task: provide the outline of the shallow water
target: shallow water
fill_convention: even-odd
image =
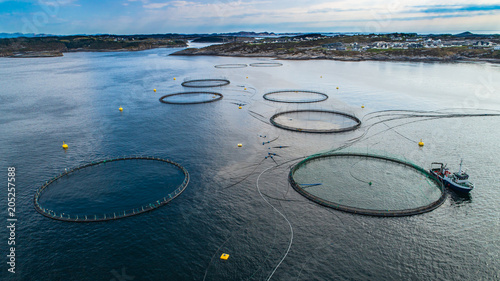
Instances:
[[[275,280],[500,280],[500,202],[500,182],[497,176],[500,160],[498,117],[483,117],[427,120],[423,118],[394,120],[369,127],[369,121],[355,132],[317,135],[281,130],[270,125],[268,120],[276,111],[323,108],[354,113],[360,118],[373,111],[393,109],[472,111],[463,108],[500,110],[499,80],[500,68],[493,64],[463,63],[448,64],[426,63],[304,61],[283,61],[280,67],[213,68],[218,64],[264,62],[268,59],[215,57],[188,57],[168,56],[175,49],[159,49],[142,52],[72,53],[55,58],[0,59],[0,140],[2,169],[7,175],[7,167],[16,166],[17,202],[16,274],[7,273],[4,262],[1,280],[117,280],[122,273],[137,280],[266,280],[286,254],[291,241],[290,251],[271,277]],[[461,157],[477,187],[468,198],[451,194],[442,206],[427,214],[401,218],[374,218],[343,213],[319,206],[296,193],[287,183],[289,167],[305,156],[339,147],[366,132],[366,136],[352,145],[359,150],[391,152],[428,168],[433,161],[446,162],[455,171]],[[173,160],[189,170],[191,181],[185,192],[164,207],[138,216],[102,223],[80,224],[60,222],[42,216],[33,209],[33,194],[45,181],[69,168],[100,159],[125,155],[152,155]],[[232,83],[218,90],[225,96],[220,102],[192,105],[169,105],[158,102],[160,96],[187,90],[179,85],[187,77],[227,77]],[[264,101],[261,95],[276,89],[308,89],[329,94],[328,101],[312,104],[286,104]],[[106,183],[109,175],[100,171],[92,181]],[[286,220],[265,202],[264,197],[285,216]],[[223,252],[231,255],[227,262],[218,259]],[[7,255],[7,243],[1,243],[0,252]],[[1,227],[0,237],[8,238],[6,228]],[[426,143],[422,149],[416,145],[420,138]],[[70,146],[66,152],[61,147],[63,140]],[[123,182],[138,175],[119,177]],[[277,153],[276,157],[264,159],[269,153]],[[7,198],[6,190],[2,189],[0,198]],[[155,182],[157,177],[151,174],[149,182]],[[240,110],[235,103],[245,104]]]

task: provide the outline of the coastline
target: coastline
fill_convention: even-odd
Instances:
[[[99,36],[74,36],[52,37],[36,37],[32,38],[22,37],[16,38],[0,39],[0,57],[21,58],[48,57],[59,57],[68,52],[108,52],[139,51],[160,48],[184,48],[188,47],[186,40],[172,37],[167,35],[135,36],[123,36],[101,35]]]
[[[252,58],[257,57],[261,57],[272,58],[282,60],[325,60],[348,61],[356,62],[367,61],[384,61],[407,62],[479,62],[500,63],[500,59],[496,58],[468,57],[459,54],[455,54],[447,56],[440,56],[419,55],[415,56],[405,55],[392,55],[376,53],[359,52],[355,55],[351,55],[347,53],[341,55],[335,54],[326,54],[322,52],[317,52],[309,50],[296,52],[291,54],[287,53],[282,53],[274,51],[255,52],[231,51],[218,51],[205,48],[201,49],[194,49],[189,48],[170,54],[176,56],[212,56],[235,57],[248,57]]]
[[[355,62],[368,61],[383,61],[406,62],[484,62],[500,64],[500,59],[492,58],[484,58],[466,57],[458,55],[446,57],[426,56],[398,56],[381,54],[371,55],[366,55],[362,54],[354,56],[344,55],[345,56],[306,53],[284,54],[278,54],[274,52],[243,53],[241,52],[220,52],[208,51],[201,49],[187,48],[171,54],[170,55],[176,56],[216,56],[227,57],[270,58],[282,60],[329,60]],[[0,57],[9,58],[40,58],[63,57],[64,53],[85,52],[133,52],[140,51],[163,48],[181,48],[187,46],[181,45],[176,46],[156,46],[148,48],[123,49],[85,49],[81,48],[62,51],[36,51],[18,52],[6,55],[0,54]]]
[[[43,58],[56,57],[60,57],[64,56],[64,53],[87,52],[132,52],[148,50],[154,49],[165,48],[178,48],[187,47],[184,45],[171,45],[167,46],[156,46],[148,48],[139,48],[129,49],[125,48],[119,49],[82,49],[84,48],[66,50],[62,51],[34,51],[18,52],[14,52],[11,54],[0,54],[0,59],[1,57],[8,58]]]

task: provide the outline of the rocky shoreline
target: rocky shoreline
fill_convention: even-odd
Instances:
[[[183,44],[178,46],[157,46],[149,48],[122,49],[75,49],[60,51],[35,51],[19,52],[15,52],[11,54],[0,54],[0,57],[17,58],[30,58],[59,57],[64,56],[64,53],[83,52],[131,52],[147,50],[153,49],[164,48],[176,48],[185,47]]]
[[[284,60],[326,60],[349,61],[388,61],[411,62],[475,62],[473,61],[481,62],[500,63],[500,59],[496,58],[473,57],[456,54],[452,54],[445,56],[435,56],[422,54],[418,55],[399,55],[378,53],[358,52],[346,52],[342,53],[338,52],[333,52],[330,54],[324,50],[312,49],[301,50],[292,52],[288,52],[281,50],[266,50],[249,52],[244,49],[240,50],[225,50],[218,47],[217,49],[213,48],[192,49],[190,48],[179,51],[170,55],[185,56],[217,56],[240,57],[266,57]]]
[[[28,52],[23,52],[13,53],[12,55],[8,55],[4,57],[15,58],[36,58],[55,57],[59,57],[63,56],[63,53],[61,52],[45,51],[38,51],[40,52],[35,51],[32,51]]]
[[[0,39],[0,57],[24,58],[45,57],[59,57],[68,52],[109,52],[132,51],[139,51],[160,48],[182,48],[187,47],[186,40],[166,38],[165,36],[159,38],[153,37],[135,36],[137,37],[127,36],[70,36],[66,37],[16,38]]]

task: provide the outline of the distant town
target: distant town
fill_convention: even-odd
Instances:
[[[500,35],[480,35],[467,32],[459,34],[421,35],[413,33],[369,34],[365,35],[355,34],[307,34],[292,36],[279,36],[256,37],[249,40],[228,42],[224,37],[219,37],[225,44],[209,46],[201,49],[186,49],[175,53],[172,55],[205,55],[271,57],[282,59],[325,59],[355,61],[370,60],[419,61],[487,61],[500,64]]]
[[[453,36],[451,35],[426,35],[408,34],[368,35],[360,37],[355,35],[349,37],[356,38],[360,38],[364,42],[338,42],[323,44],[320,47],[342,51],[350,50],[355,51],[365,51],[369,49],[399,49],[422,48],[467,47],[474,49],[486,48],[490,48],[494,50],[500,50],[500,37],[495,35],[487,36],[478,36],[468,32]],[[318,34],[311,34],[302,36],[277,38],[264,40],[264,39],[249,41],[245,43],[276,43],[299,42],[309,41],[326,40],[331,37]],[[342,34],[333,37],[345,37]]]
[[[173,55],[208,55],[231,56],[254,56],[273,57],[281,59],[315,59],[358,60],[443,61],[472,60],[483,60],[500,63],[500,35],[485,35],[466,32],[454,35],[448,34],[432,35],[421,35],[413,33],[369,34],[323,34],[319,33],[303,34],[285,34],[245,32],[219,34],[165,34],[143,35],[115,35],[35,36],[7,38],[0,39],[0,56],[9,57],[41,57],[62,56],[64,52],[93,51],[136,51],[157,48],[165,48],[170,47],[185,48]],[[200,49],[187,47],[190,42],[213,43],[213,45]]]

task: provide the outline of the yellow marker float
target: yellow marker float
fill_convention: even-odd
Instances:
[[[422,147],[424,146],[424,142],[422,140],[422,138],[418,144],[421,148]]]
[[[123,109],[120,105],[119,110],[121,113],[123,110]]]
[[[66,144],[65,143],[63,140],[62,148],[66,150],[66,148],[67,150],[69,146]]]
[[[229,258],[229,254],[223,253],[220,258],[220,259],[225,260],[227,260]]]

